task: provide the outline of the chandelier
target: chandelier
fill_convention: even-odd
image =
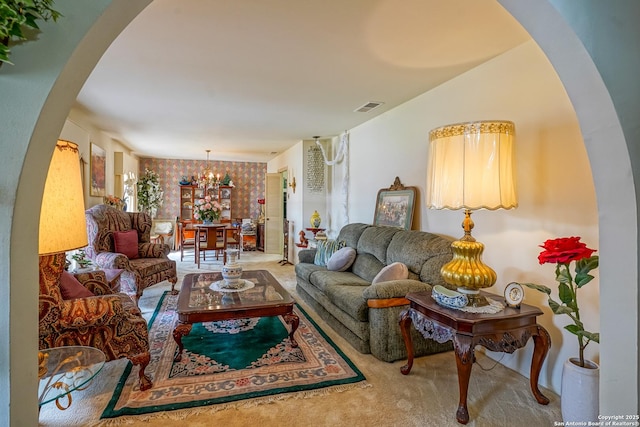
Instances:
[[[204,170],[200,175],[198,181],[198,187],[206,190],[211,189],[218,190],[220,179],[220,174],[214,174],[214,173],[210,166],[209,156],[210,150],[206,150],[207,156],[207,161],[206,166]]]

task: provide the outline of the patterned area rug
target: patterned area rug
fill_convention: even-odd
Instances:
[[[293,349],[289,343],[287,327],[280,317],[266,317],[194,324],[191,333],[182,339],[185,349],[181,361],[173,362],[177,349],[172,333],[177,321],[176,305],[178,296],[164,293],[150,322],[151,361],[146,371],[152,378],[154,387],[141,393],[138,386],[137,373],[129,362],[101,418],[110,418],[213,405],[219,410],[246,404],[252,405],[292,397],[301,397],[368,386],[361,372],[305,313],[299,306],[294,307],[301,321],[295,335],[299,346]]]

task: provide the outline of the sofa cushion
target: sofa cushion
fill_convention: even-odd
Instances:
[[[63,299],[68,300],[72,299],[90,297],[95,295],[86,288],[70,273],[64,270],[61,277],[60,289]]]
[[[368,321],[368,307],[367,302],[363,296],[363,291],[367,286],[355,286],[332,284],[327,286],[324,292],[327,297],[332,303],[358,321]]]
[[[294,268],[297,276],[310,283],[311,281],[311,274],[317,271],[322,271],[326,270],[326,267],[318,266],[312,263],[299,262]]]
[[[114,246],[116,252],[121,253],[128,257],[130,259],[134,259],[138,258],[138,234],[136,230],[132,229],[127,231],[119,231],[113,232]]]
[[[324,268],[313,272],[310,276],[309,283],[321,291],[325,291],[328,286],[335,285],[339,285],[363,287],[370,285],[370,282],[365,280],[350,272],[345,272],[329,271]]]
[[[327,262],[327,269],[331,271],[345,271],[349,269],[355,260],[356,256],[356,250],[351,247],[343,247],[337,251],[331,256]]]
[[[344,247],[344,242],[340,242],[336,240],[332,239],[326,240],[318,240],[317,245],[316,252],[314,260],[314,264],[321,266],[326,266],[327,262],[334,253],[341,248]]]
[[[358,253],[358,254],[351,268],[352,272],[360,277],[370,283],[373,279],[378,273],[378,272],[386,265],[373,255],[368,253]]]
[[[405,231],[404,230],[395,234],[388,247],[387,254],[389,264],[393,262],[402,262],[407,266],[410,272],[409,278],[414,278],[433,285],[444,283],[440,272],[441,266],[452,259],[451,242],[452,241],[431,233],[419,231]]]
[[[382,268],[378,274],[374,278],[371,283],[373,284],[395,280],[407,279],[409,276],[409,272],[407,266],[404,264],[399,262],[395,262],[391,264]]]
[[[365,253],[375,256],[379,261],[385,265],[390,264],[387,260],[387,249],[394,235],[402,230],[396,227],[382,226],[376,226],[374,227],[369,227],[363,231],[356,248],[359,256]]]
[[[338,241],[344,241],[346,246],[357,248],[357,245],[360,238],[365,229],[366,229],[372,226],[368,224],[358,223],[346,224],[342,229],[341,229],[337,238]]]

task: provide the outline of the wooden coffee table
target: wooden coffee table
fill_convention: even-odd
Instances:
[[[220,288],[218,284],[223,279],[220,272],[212,272],[187,274],[184,279],[178,301],[178,324],[173,332],[173,336],[178,346],[178,351],[174,361],[180,361],[184,347],[181,338],[189,334],[194,323],[267,316],[283,316],[284,321],[291,326],[289,337],[292,346],[297,347],[294,334],[299,324],[299,317],[293,312],[294,300],[273,276],[266,270],[243,271],[242,279],[246,281],[246,290],[234,291]]]

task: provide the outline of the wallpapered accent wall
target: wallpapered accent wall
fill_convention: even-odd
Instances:
[[[232,218],[252,218],[256,220],[261,212],[257,199],[265,197],[265,175],[267,171],[267,163],[245,162],[235,162],[217,161],[211,160],[210,164],[214,173],[220,173],[221,179],[227,172],[235,185],[232,198]],[[164,200],[163,205],[158,211],[156,217],[163,219],[175,219],[179,214],[179,182],[184,175],[190,178],[199,174],[206,166],[206,160],[157,159],[153,158],[141,158],[139,162],[139,176],[143,174],[146,168],[155,171],[159,176],[160,184],[164,192]]]

